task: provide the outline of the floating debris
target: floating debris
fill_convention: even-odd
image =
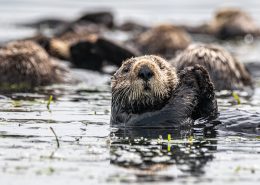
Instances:
[[[238,94],[239,93],[233,92],[232,91],[232,95],[236,101],[238,105],[241,104],[240,98]]]

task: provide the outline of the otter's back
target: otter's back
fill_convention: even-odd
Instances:
[[[193,66],[197,64],[204,66],[208,71],[213,82],[216,90],[220,91],[221,90],[243,90],[247,87],[252,87],[253,83],[250,75],[248,71],[243,64],[239,63],[234,57],[222,48],[214,45],[199,45],[192,45],[176,57],[171,63],[179,70],[181,70],[188,66]]]

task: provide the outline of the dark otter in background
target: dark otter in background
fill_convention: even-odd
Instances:
[[[143,55],[144,54],[154,54],[163,56],[167,58],[171,58],[175,55],[177,51],[185,49],[191,42],[191,38],[190,37],[183,29],[176,27],[172,25],[161,25],[153,28],[139,35],[135,40],[137,46]]]
[[[86,32],[77,33],[71,32],[67,32],[57,37],[48,37],[40,34],[33,37],[24,39],[25,40],[30,40],[36,42],[42,46],[49,54],[50,55],[56,58],[63,60],[70,60],[71,57],[70,52],[70,47],[74,44],[78,42],[86,40],[86,41],[93,42],[97,39],[98,35]]]
[[[60,37],[60,36],[69,32],[78,33],[76,34],[83,33],[100,33],[106,31],[107,31],[113,28],[115,23],[114,22],[114,17],[112,13],[107,11],[100,11],[102,12],[97,12],[87,13],[83,15],[77,19],[66,24],[65,23],[63,27],[58,27],[58,29],[56,29],[55,37]]]
[[[18,24],[18,26],[22,26],[34,28],[39,30],[46,29],[57,29],[62,27],[68,24],[69,24],[69,22],[59,18],[46,18],[38,20],[34,22],[33,22]]]
[[[50,55],[63,60],[70,60],[70,47],[78,42],[85,41],[94,43],[96,38],[100,35],[100,33],[108,28],[112,28],[114,25],[114,17],[112,13],[108,11],[99,11],[95,12],[89,12],[84,14],[78,18],[72,21],[65,21],[57,19],[44,19],[30,24],[22,24],[25,26],[31,26],[37,29],[41,33],[31,38],[23,39],[26,40],[32,40],[38,43],[45,48]],[[47,37],[44,30],[46,27],[48,32]]]
[[[176,58],[172,60],[172,64],[179,70],[183,70],[186,66],[193,66],[197,64],[204,66],[207,69],[217,91],[224,90],[246,90],[248,87],[251,91],[253,88],[253,81],[246,67],[235,58],[227,51],[223,48],[217,45],[203,44],[192,44],[185,50],[179,54]]]
[[[85,13],[77,19],[70,21],[58,18],[47,18],[38,20],[33,22],[18,24],[18,26],[22,26],[35,28],[36,29],[41,32],[45,32],[45,29],[52,30],[54,34],[60,34],[77,29],[77,27],[83,27],[92,29],[93,28],[97,29],[99,27],[110,28],[114,27],[114,17],[112,12],[108,11],[98,11],[94,12],[89,12]]]
[[[36,87],[36,86],[47,85],[54,83],[66,82],[68,76],[66,76],[68,73],[67,69],[60,64],[50,58],[48,54],[37,44],[33,42],[29,41],[15,41],[11,42],[0,48],[0,86],[1,90],[9,90],[30,89]]]
[[[114,27],[114,16],[112,12],[108,11],[98,11],[96,12],[88,12],[83,15],[74,22],[77,22],[92,23],[105,26],[105,27],[110,28]]]
[[[122,31],[131,32],[141,33],[148,30],[150,27],[146,25],[144,25],[140,23],[133,21],[126,21],[121,24],[122,25],[117,26],[118,29]]]
[[[95,70],[101,71],[103,66],[104,66],[105,62],[119,67],[122,63],[122,61],[127,59],[138,55],[138,53],[127,48],[122,45],[101,37],[98,37],[95,42],[90,42],[86,40],[84,41],[79,42],[75,44],[70,47],[70,54],[71,58],[70,59],[73,64],[77,67]]]
[[[218,10],[217,10],[214,17],[210,22],[203,25],[197,27],[193,27],[185,26],[184,27],[188,32],[193,33],[197,33],[208,34],[213,35],[220,39],[229,39],[246,36],[247,35],[257,36],[260,35],[260,31],[258,27],[250,15],[240,9],[236,8],[223,8]]]
[[[207,71],[202,67],[198,65],[185,69],[178,74],[177,75],[176,69],[163,59],[157,56],[150,55],[132,58],[124,62],[122,65],[112,78],[112,94],[111,117],[111,126],[140,127],[177,127],[185,125],[192,125],[192,120],[202,117],[215,117],[217,114],[217,105],[215,97],[213,84],[211,82]]]
[[[63,60],[67,60],[71,62],[75,66],[73,67],[102,71],[102,68],[106,63],[118,66],[120,66],[123,60],[136,56],[138,53],[126,47],[121,44],[114,42],[102,37],[97,34],[85,33],[79,33],[68,32],[59,37],[48,38],[48,37],[40,35],[26,40],[32,40],[38,43],[52,56]]]

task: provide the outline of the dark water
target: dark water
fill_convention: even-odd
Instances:
[[[221,112],[221,120],[228,127],[217,130],[208,130],[198,126],[193,130],[115,130],[109,128],[110,106],[110,96],[109,76],[83,70],[73,70],[76,76],[81,76],[83,83],[76,85],[67,86],[63,85],[47,87],[35,93],[22,93],[4,94],[0,99],[0,184],[106,184],[125,183],[138,184],[142,182],[146,184],[189,184],[193,183],[204,184],[258,184],[260,180],[260,130],[259,126],[260,98],[260,87],[258,81],[254,96],[249,99],[241,97],[241,104],[237,105],[233,97],[219,98],[218,102]],[[78,16],[82,12],[98,7],[108,7],[115,11],[119,22],[126,19],[136,19],[148,24],[155,24],[159,22],[172,21],[177,23],[198,24],[210,18],[216,8],[229,5],[241,7],[250,12],[260,25],[260,1],[188,1],[145,1],[136,0],[127,2],[116,0],[112,1],[58,0],[33,1],[29,0],[0,0],[0,42],[23,37],[33,34],[35,30],[24,28],[16,28],[13,24],[45,17],[61,17],[67,19],[72,19]],[[225,42],[221,44],[239,57],[242,62],[259,62],[260,40],[250,43],[242,42]],[[55,97],[48,110],[47,103],[50,95]],[[57,143],[52,128],[58,137],[60,148],[57,148]],[[230,126],[234,127],[232,132],[227,131]],[[241,127],[241,125],[249,125],[253,127]],[[169,142],[167,137],[171,137]]]

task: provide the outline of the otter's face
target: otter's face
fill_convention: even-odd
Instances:
[[[178,83],[177,75],[175,69],[168,62],[161,58],[157,56],[150,55],[148,56],[144,56],[128,59],[130,60],[125,61],[112,78],[112,105],[119,106],[124,109],[128,109],[128,111],[137,113],[142,112],[153,109],[155,109],[163,103],[170,98],[172,92],[176,87]]]

